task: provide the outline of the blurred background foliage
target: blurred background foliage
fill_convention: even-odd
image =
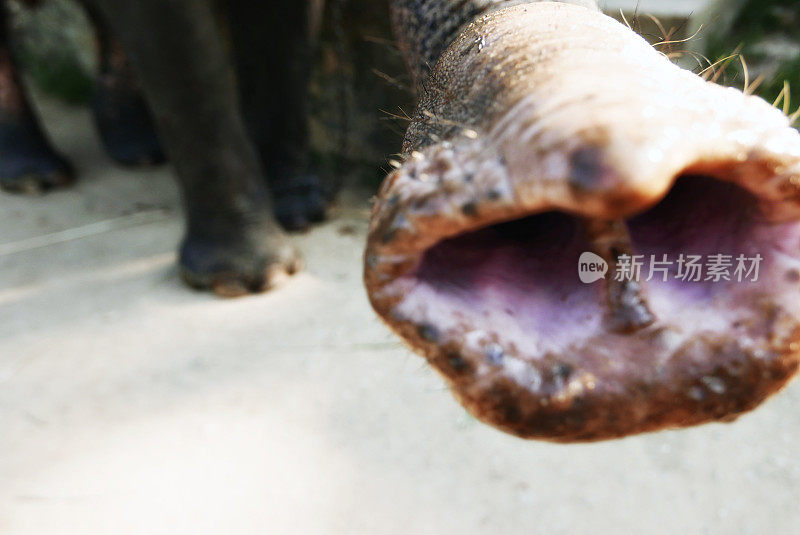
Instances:
[[[96,53],[93,33],[82,9],[70,0],[47,0],[35,9],[26,8],[15,0],[11,0],[9,4],[12,15],[14,36],[13,43],[15,55],[28,76],[41,91],[59,98],[70,104],[84,103],[91,97],[96,60]]]
[[[789,108],[793,111],[800,107],[800,0],[730,0],[716,2],[705,15],[705,29],[701,31],[705,36],[699,41],[705,55],[713,62],[723,61],[737,49],[744,58],[747,66],[749,82],[761,80],[754,92],[773,103],[784,89],[785,82],[790,83]],[[737,60],[728,62],[720,82],[739,87],[744,83],[745,75],[743,63]]]
[[[387,2],[372,0],[328,0],[319,53],[311,90],[312,106],[312,134],[315,157],[320,165],[337,173],[342,169],[368,177],[381,178],[378,168],[399,147],[407,124],[406,115],[413,112],[413,96],[402,59],[392,41]],[[633,0],[627,19],[630,24],[652,42],[663,41],[665,28],[671,39],[679,40],[692,35],[699,24],[704,24],[703,30],[689,42],[677,43],[669,48],[699,53],[725,69],[717,81],[742,88],[744,80],[743,66],[737,57],[729,58],[738,49],[746,59],[751,82],[761,77],[763,81],[755,91],[772,103],[783,89],[785,80],[790,82],[793,109],[800,105],[800,0],[717,0],[691,19],[661,17],[662,29],[650,18],[636,11],[637,1]],[[81,7],[72,0],[44,0],[39,8],[31,10],[12,0],[16,53],[29,79],[43,92],[71,104],[84,103],[90,98],[96,66],[96,51],[92,29]],[[695,61],[694,71],[702,70]]]

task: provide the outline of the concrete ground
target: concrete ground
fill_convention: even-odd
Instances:
[[[76,164],[82,180],[74,189],[33,199],[0,195],[0,533],[16,534],[404,534],[717,533],[794,534],[800,525],[800,391],[798,382],[754,413],[733,424],[662,433],[594,445],[562,446],[518,440],[474,421],[454,402],[437,376],[393,337],[370,310],[360,281],[362,249],[367,222],[368,196],[348,193],[330,222],[295,240],[306,256],[308,269],[282,288],[264,295],[228,301],[185,289],[177,278],[174,249],[181,233],[177,193],[167,168],[132,172],[114,167],[100,152],[86,112],[45,104],[43,110],[57,143]]]

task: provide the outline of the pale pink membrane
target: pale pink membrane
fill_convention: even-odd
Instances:
[[[520,358],[534,359],[580,347],[589,340],[607,336],[608,348],[622,351],[626,336],[609,333],[604,319],[607,309],[604,281],[585,285],[578,278],[578,259],[583,252],[592,250],[581,217],[559,212],[547,212],[469,232],[439,243],[428,250],[417,270],[403,278],[408,291],[395,310],[400,316],[435,326],[441,333],[460,333],[467,350],[472,336],[479,347],[492,340]],[[762,314],[761,307],[768,302],[796,317],[800,312],[800,222],[774,224],[769,221],[769,207],[741,187],[712,178],[689,176],[679,178],[667,196],[648,210],[627,220],[634,252],[645,257],[641,273],[645,280],[649,275],[650,256],[667,254],[672,263],[666,283],[658,272],[650,282],[643,281],[643,294],[657,321],[651,328],[668,326],[683,340],[697,333],[732,334],[747,327],[746,320]],[[675,279],[679,254],[704,256],[720,254],[732,256],[731,281],[681,281]],[[736,281],[735,271],[739,254],[751,259],[761,254],[758,281]]]

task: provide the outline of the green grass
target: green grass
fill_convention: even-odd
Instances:
[[[85,102],[90,98],[93,87],[93,71],[95,59],[94,34],[81,8],[72,0],[47,0],[37,9],[28,9],[16,2],[8,3],[12,13],[14,53],[22,70],[41,91],[73,104]]]
[[[789,82],[791,111],[795,111],[800,105],[800,54],[790,58],[781,58],[771,52],[767,42],[781,41],[800,45],[800,0],[747,0],[736,18],[730,31],[723,34],[711,34],[707,48],[707,55],[713,63],[729,56],[739,46],[750,71],[750,82],[760,72],[766,75],[763,83],[757,89],[755,93],[773,103],[784,89],[785,82]],[[745,79],[744,69],[740,61],[730,61],[720,82],[741,87]]]
[[[30,50],[22,50],[17,54],[20,65],[39,89],[48,94],[71,104],[79,104],[88,101],[91,96],[93,88],[93,79],[76,59],[68,54],[60,57],[44,56]]]

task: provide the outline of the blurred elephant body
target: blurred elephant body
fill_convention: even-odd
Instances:
[[[186,0],[148,1],[87,0],[83,3],[98,30],[100,49],[100,78],[93,106],[101,136],[112,157],[124,164],[152,163],[163,158],[139,89],[140,85],[163,145],[175,168],[186,208],[187,230],[181,249],[182,275],[193,287],[212,288],[225,295],[265,290],[282,274],[294,272],[298,266],[297,254],[284,235],[273,214],[289,229],[300,229],[324,217],[324,202],[319,184],[308,170],[308,87],[311,59],[322,6],[319,0],[270,5],[239,0],[220,2]],[[28,104],[12,59],[6,11],[3,12],[0,46],[0,177],[4,190],[38,191],[71,182],[73,176],[67,162],[50,147]],[[224,40],[220,20],[229,28],[230,44]]]

